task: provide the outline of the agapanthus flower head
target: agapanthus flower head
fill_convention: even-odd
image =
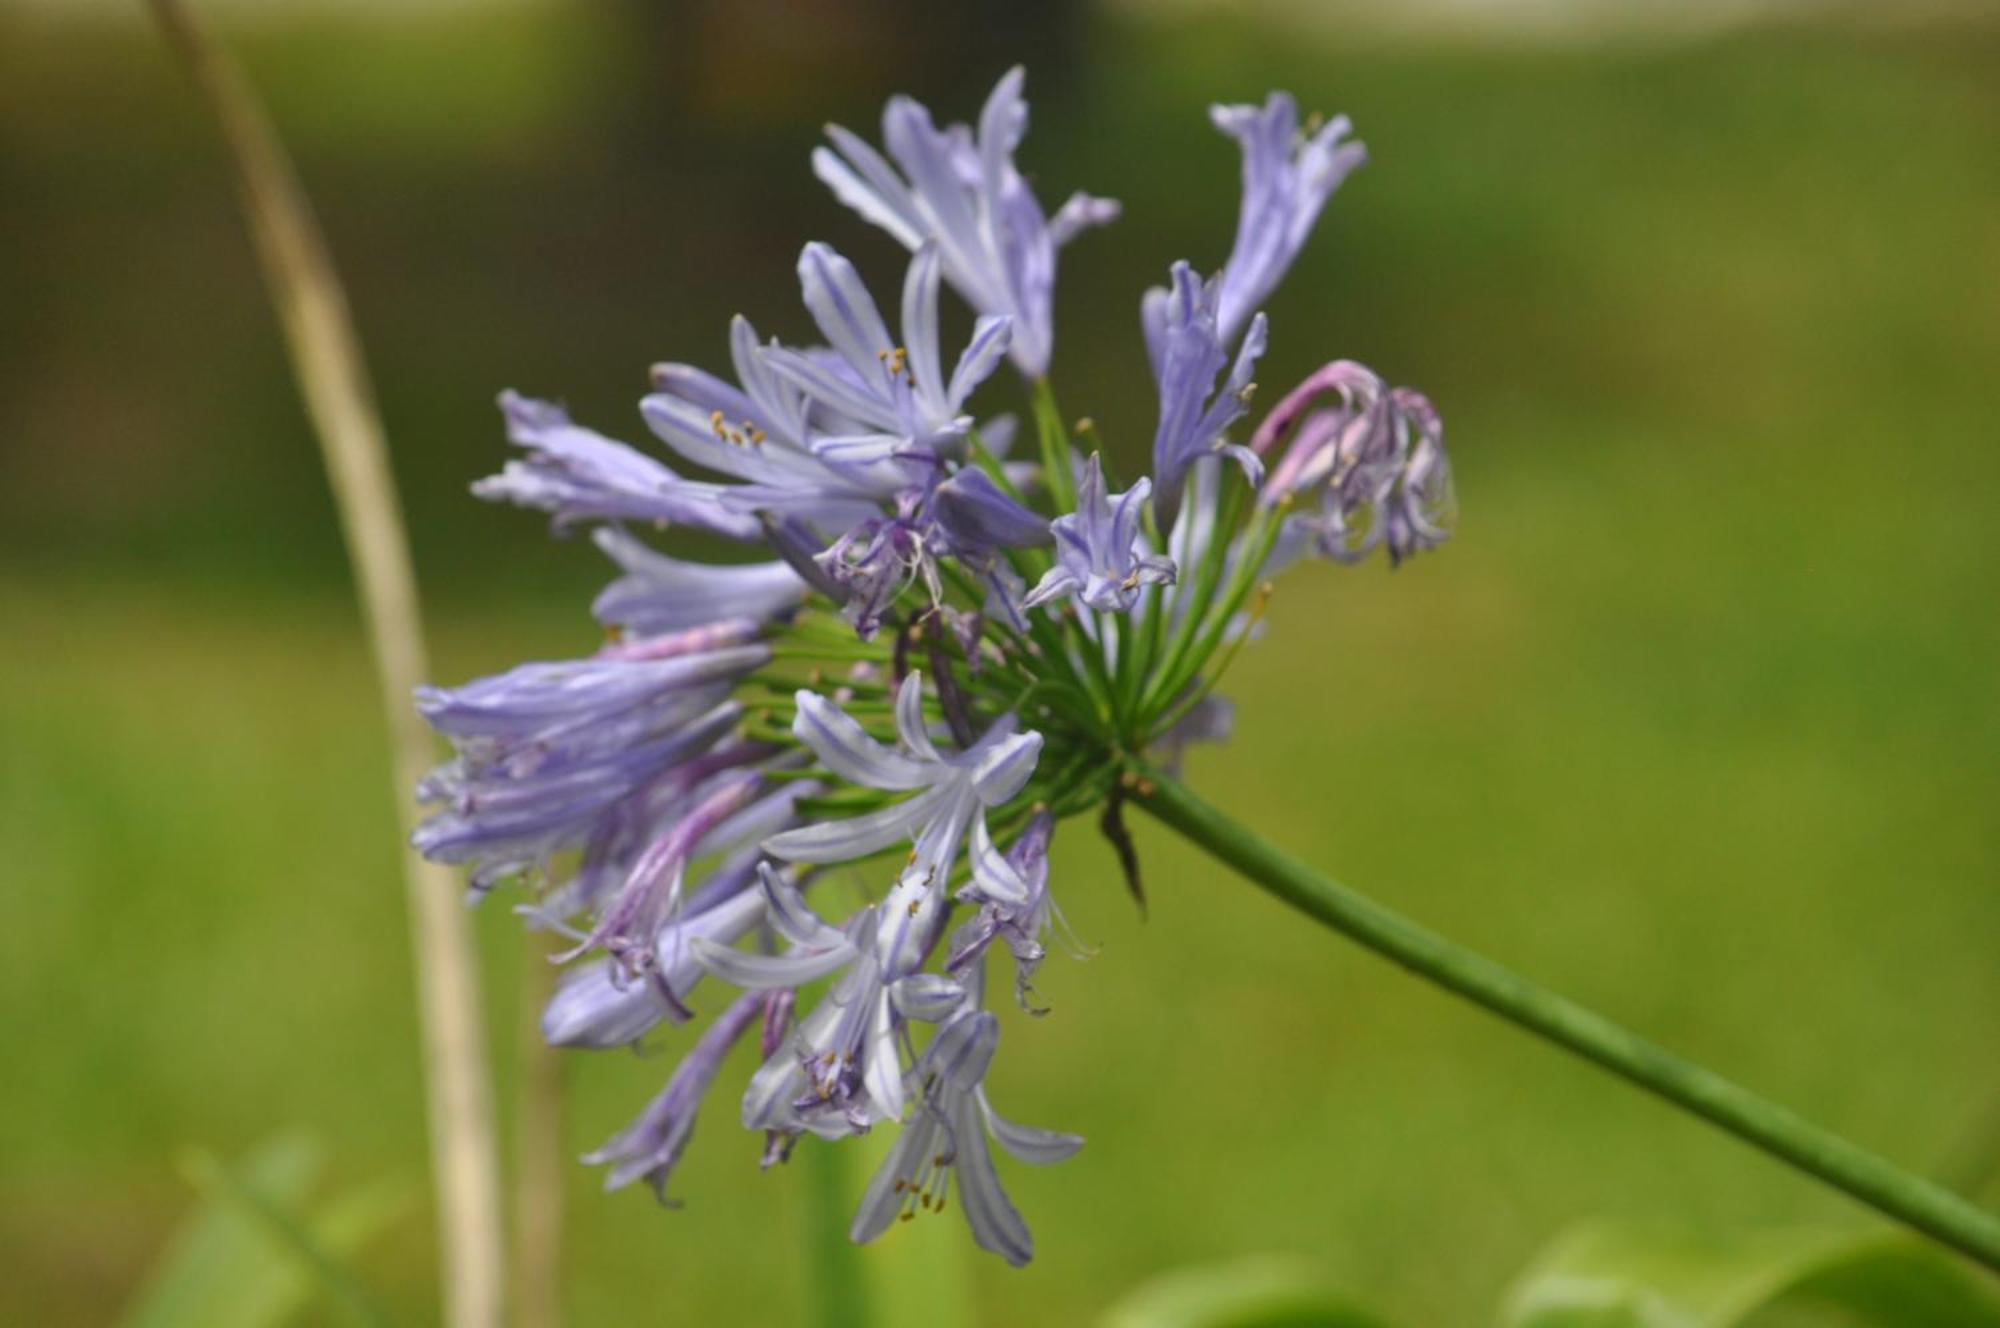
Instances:
[[[857,1241],[957,1198],[977,1244],[1018,1265],[1034,1248],[1025,1222],[1002,1191],[989,1143],[1029,1163],[1067,1159],[1082,1140],[1008,1123],[986,1099],[1000,1025],[986,1004],[988,970],[1010,964],[1016,1001],[1039,1014],[1031,985],[1064,924],[1052,882],[1053,839],[1070,818],[1094,813],[1135,893],[1139,866],[1118,810],[1148,761],[1171,766],[1190,743],[1226,738],[1231,707],[1214,689],[1235,653],[1255,636],[1273,577],[1310,547],[1348,561],[1381,544],[1393,562],[1443,539],[1451,486],[1440,421],[1425,397],[1338,360],[1294,390],[1241,441],[1269,328],[1260,311],[1333,189],[1361,158],[1342,121],[1300,135],[1289,97],[1214,112],[1245,149],[1243,211],[1229,261],[1210,276],[1183,262],[1141,304],[1159,407],[1150,474],[1113,489],[1106,449],[1076,450],[1051,386],[1056,249],[1114,208],[1081,194],[1048,219],[1013,162],[1027,121],[1019,70],[996,86],[974,127],[938,127],[924,108],[898,97],[884,116],[887,158],[841,129],[813,163],[839,196],[910,250],[895,332],[851,263],[824,243],[805,244],[797,266],[802,300],[826,344],[796,347],[762,339],[742,316],[728,328],[729,378],[679,362],[657,365],[639,413],[669,458],[578,427],[560,408],[509,394],[501,399],[509,436],[525,452],[477,492],[588,526],[619,572],[591,607],[613,639],[577,660],[528,664],[416,700],[455,752],[418,791],[435,806],[415,841],[433,859],[469,865],[478,893],[512,877],[531,893],[517,911],[568,941],[542,1031],[556,1045],[594,1050],[693,1037],[678,1067],[634,1124],[593,1155],[614,1188],[642,1178],[662,1192],[731,1047],[756,1029],[760,1056],[737,1113],[766,1165],[876,1129],[900,1131],[852,1224]],[[1010,427],[983,402],[1006,356],[1024,372],[1038,461],[1009,455]],[[757,550],[752,559],[710,562],[652,548],[659,527],[680,527]],[[938,300],[948,284],[971,309],[968,341],[947,372]]]

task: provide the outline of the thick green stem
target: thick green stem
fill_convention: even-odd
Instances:
[[[1633,1083],[1993,1269],[2000,1270],[2000,1219],[1951,1192],[1812,1124],[1697,1064],[1684,1060],[1588,1010],[1340,885],[1240,826],[1173,779],[1151,769],[1143,770],[1130,797],[1147,811],[1284,901],[1390,960]]]

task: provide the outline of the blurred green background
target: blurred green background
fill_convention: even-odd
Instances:
[[[225,27],[287,134],[345,275],[389,424],[444,680],[590,648],[595,552],[465,492],[504,456],[493,395],[504,386],[566,399],[582,420],[637,442],[644,367],[659,358],[722,362],[729,314],[803,338],[790,261],[805,238],[830,238],[886,280],[901,256],[822,193],[805,164],[822,120],[872,131],[882,99],[906,88],[960,119],[1007,63],[1027,61],[1035,119],[1023,157],[1048,202],[1080,186],[1124,200],[1126,219],[1064,254],[1056,384],[1134,462],[1153,427],[1135,300],[1177,258],[1219,264],[1235,218],[1237,157],[1203,108],[1281,87],[1354,118],[1374,160],[1344,188],[1271,313],[1267,393],[1341,354],[1427,390],[1445,413],[1464,512],[1458,539],[1408,568],[1296,571],[1233,677],[1238,737],[1192,759],[1197,787],[1292,850],[1439,928],[1921,1170],[1974,1169],[2000,1107],[2000,447],[2000,16],[1830,11],[1703,31],[1526,39],[1507,27],[1385,32],[1288,9],[833,4],[804,18],[756,4],[568,4],[241,11]],[[287,1126],[313,1131],[343,1178],[424,1174],[414,1015],[384,744],[332,512],[209,121],[148,27],[113,6],[0,8],[0,827],[9,883],[0,946],[0,1321],[90,1323],[116,1314],[190,1200],[172,1157],[190,1143],[233,1155]],[[993,1090],[1009,1115],[1089,1136],[1077,1161],[1008,1176],[1041,1246],[1025,1273],[968,1255],[956,1271],[904,1259],[893,1278],[967,1278],[985,1323],[1081,1322],[1153,1273],[1235,1254],[1290,1253],[1407,1324],[1480,1323],[1531,1251],[1580,1216],[1666,1216],[1726,1229],[1797,1220],[1864,1221],[1843,1201],[1309,927],[1150,826],[1141,830],[1152,917],[1134,916],[1108,852],[1080,821],[1059,841],[1059,898],[1097,957],[1044,969],[1051,1016],[1012,1024]],[[676,1180],[678,1213],[571,1170],[565,1290],[573,1321],[792,1322],[807,1303],[800,1167],[758,1174],[726,1083]],[[599,1144],[659,1087],[671,1055],[569,1057],[567,1151]],[[504,1113],[511,1119],[528,959],[505,904],[478,913]],[[434,1316],[429,1220],[417,1212],[359,1268],[410,1323]]]

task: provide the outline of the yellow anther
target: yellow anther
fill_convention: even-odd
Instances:
[[[710,420],[711,427],[718,437],[726,440],[727,434],[725,415],[720,408],[711,411]]]

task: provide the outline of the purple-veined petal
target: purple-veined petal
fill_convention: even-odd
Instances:
[[[911,836],[956,790],[944,785],[922,792],[902,802],[862,815],[817,823],[784,832],[765,841],[766,852],[789,861],[821,863],[842,862],[869,855]]]
[[[902,742],[918,759],[932,763],[940,762],[941,758],[929,734],[923,714],[922,697],[922,670],[911,670],[898,689],[895,702],[896,729]]]
[[[928,787],[934,777],[930,768],[875,741],[838,706],[810,690],[800,689],[795,695],[797,710],[793,726],[794,735],[817,755],[830,771],[857,785],[889,791],[905,791]]]
[[[855,959],[859,950],[842,935],[823,948],[795,950],[785,955],[768,955],[744,951],[697,936],[687,940],[694,959],[709,973],[742,989],[763,990],[797,987],[840,971]]]
[[[872,1012],[865,1056],[863,1082],[870,1099],[883,1118],[900,1120],[904,1111],[903,1073],[896,1044],[894,1015],[887,995],[878,1000]]]
[[[758,865],[759,886],[770,923],[778,934],[793,945],[805,947],[827,947],[843,934],[811,910],[796,887],[780,872],[765,862]]]
[[[996,806],[1009,800],[1020,791],[1034,771],[1043,743],[1041,733],[1030,731],[1014,735],[983,756],[973,774],[974,786],[981,802],[987,806]]]
[[[952,1014],[965,1001],[965,988],[959,983],[941,975],[928,973],[916,973],[892,983],[889,988],[890,997],[898,1012],[907,1018],[936,1023]]]
[[[974,1092],[986,1128],[1003,1149],[1018,1160],[1037,1165],[1047,1165],[1061,1162],[1074,1155],[1086,1142],[1081,1136],[1020,1125],[1006,1120],[993,1110],[982,1084]]]
[[[984,315],[977,321],[972,335],[955,366],[945,393],[945,413],[956,413],[973,391],[993,373],[1011,345],[1014,320],[1008,315]]]
[[[960,1200],[977,1244],[1019,1268],[1033,1259],[1033,1240],[1025,1222],[1001,1187],[987,1144],[980,1108],[968,1093],[955,1102],[952,1117]]]
[[[864,382],[879,383],[883,370],[881,358],[895,347],[871,295],[850,262],[828,245],[816,241],[806,245],[797,264],[803,300],[830,346],[847,361]]]
[[[1027,902],[1030,892],[1029,884],[1013,864],[994,845],[984,817],[974,820],[970,841],[970,856],[974,884],[983,897],[999,903],[1016,905]]]

